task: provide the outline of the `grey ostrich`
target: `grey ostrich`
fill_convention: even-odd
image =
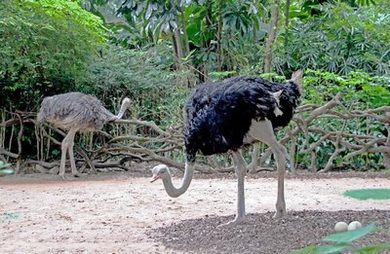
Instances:
[[[69,130],[62,142],[61,149],[61,158],[59,174],[63,179],[65,173],[66,153],[68,152],[72,171],[72,175],[77,176],[78,174],[75,163],[73,150],[75,134],[78,132],[93,131],[99,131],[106,123],[121,119],[130,103],[130,98],[124,98],[117,116],[110,112],[103,106],[102,102],[92,95],[88,95],[78,92],[69,92],[71,93],[66,93],[44,98],[41,104],[41,107],[37,117],[37,122],[48,122],[57,127],[67,130]]]
[[[237,211],[235,219],[223,225],[234,225],[244,220],[245,214],[244,180],[246,173],[246,164],[240,150],[243,145],[258,141],[266,143],[272,150],[276,159],[278,179],[278,188],[275,217],[282,217],[286,211],[284,192],[284,176],[286,161],[286,149],[276,140],[274,129],[287,125],[292,118],[302,92],[301,87],[302,70],[293,73],[292,78],[285,84],[274,83],[260,78],[250,77],[234,77],[220,82],[205,84],[196,89],[189,98],[185,109],[186,113],[185,140],[186,159],[184,177],[180,186],[176,188],[172,183],[170,172],[166,165],[160,164],[152,169],[153,176],[151,181],[162,179],[167,194],[172,197],[177,197],[186,192],[192,180],[196,155],[199,150],[205,155],[219,154],[231,151],[238,181]]]

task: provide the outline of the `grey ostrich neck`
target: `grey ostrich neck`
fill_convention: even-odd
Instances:
[[[113,121],[121,119],[123,116],[128,107],[128,100],[130,99],[126,98],[122,101],[122,103],[120,109],[117,115],[114,115],[110,112],[107,113],[111,114],[112,120]]]
[[[191,182],[193,176],[194,168],[194,163],[190,163],[186,162],[185,167],[184,177],[183,178],[181,184],[179,188],[177,188],[173,185],[171,175],[169,174],[161,180],[163,180],[164,187],[167,193],[170,197],[178,197],[184,193],[185,193],[189,186]]]

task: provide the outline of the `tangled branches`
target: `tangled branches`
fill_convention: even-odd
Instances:
[[[386,106],[374,109],[360,110],[351,110],[352,104],[347,107],[343,106],[341,102],[341,94],[337,94],[334,98],[324,105],[320,106],[312,105],[304,105],[299,108],[294,120],[296,127],[288,131],[287,134],[280,140],[284,144],[290,142],[290,155],[291,159],[296,157],[295,150],[291,148],[298,146],[297,141],[300,137],[301,143],[297,152],[300,154],[310,154],[311,158],[311,162],[309,168],[314,172],[318,170],[317,164],[319,152],[324,144],[332,144],[333,148],[329,153],[325,166],[319,171],[324,172],[331,170],[336,165],[335,160],[338,159],[340,164],[348,164],[352,158],[367,153],[382,153],[385,168],[389,168],[390,150],[390,107]],[[269,156],[269,150],[263,157]]]
[[[345,106],[341,103],[342,94],[337,94],[333,99],[323,105],[304,105],[299,107],[290,127],[279,134],[281,143],[288,147],[292,171],[297,166],[309,169],[314,172],[326,172],[338,165],[348,166],[356,158],[373,154],[383,159],[383,166],[390,169],[390,107],[386,106],[373,109],[361,110],[351,110],[353,105]],[[106,168],[135,171],[137,167],[130,167],[131,162],[160,162],[178,169],[184,169],[183,157],[183,148],[182,125],[170,127],[164,130],[154,122],[135,119],[119,120],[107,128],[107,132],[102,131],[93,135],[81,135],[75,147],[79,172],[102,170]],[[50,172],[54,173],[59,169],[55,154],[65,133],[60,130],[48,125],[43,127],[36,124],[35,113],[17,112],[8,114],[12,117],[6,121],[3,113],[3,120],[0,124],[0,159],[13,162],[16,172],[33,168],[41,172]],[[197,170],[203,172],[213,172],[212,167],[219,171],[225,171],[230,169],[218,167],[212,158],[198,166]],[[264,165],[271,155],[270,149],[265,149],[260,157],[260,165]],[[34,137],[27,137],[25,129],[33,129]],[[30,145],[24,145],[23,140],[30,140]],[[250,167],[252,172],[257,170]],[[31,145],[35,140],[35,146]]]

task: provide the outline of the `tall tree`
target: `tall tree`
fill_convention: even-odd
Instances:
[[[275,41],[278,27],[279,17],[280,0],[274,0],[271,10],[271,19],[269,33],[268,31],[268,36],[266,42],[264,54],[264,72],[268,73],[272,71],[272,57],[273,51],[272,53],[274,43]]]

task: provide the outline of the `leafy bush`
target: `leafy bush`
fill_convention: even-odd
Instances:
[[[311,103],[320,105],[330,100],[338,93],[343,93],[343,106],[336,108],[341,112],[356,110],[362,110],[384,106],[388,106],[390,101],[390,88],[388,85],[390,82],[390,78],[383,76],[372,76],[364,72],[351,72],[344,76],[318,70],[314,71],[308,70],[304,79],[305,85],[304,102],[309,104]],[[330,131],[341,130],[344,124],[344,132],[359,135],[371,135],[377,137],[384,137],[388,135],[384,124],[368,118],[357,118],[351,119],[346,122],[343,120],[335,118],[325,118],[315,122],[314,127],[320,128]],[[378,169],[381,158],[381,154],[369,154],[368,153],[355,157],[350,161],[348,166],[361,169],[368,168]],[[321,149],[317,151],[320,159],[319,166],[324,166],[330,155],[335,149],[332,143],[324,141],[321,145]],[[314,142],[320,139],[318,135],[312,134],[310,142]],[[340,162],[336,160],[335,164],[342,163],[341,158],[347,153],[341,153],[339,157]],[[349,141],[353,142],[353,138]]]
[[[305,87],[304,98],[306,103],[310,103],[321,104],[333,98],[336,94],[340,92],[344,94],[343,101],[348,105],[352,105],[354,109],[358,109],[363,110],[369,108],[374,108],[382,106],[388,106],[390,101],[390,77],[386,76],[373,76],[365,72],[353,71],[343,76],[334,73],[318,70],[306,70],[304,79]]]
[[[166,126],[178,121],[181,117],[181,112],[188,89],[181,84],[177,85],[176,79],[182,74],[178,72],[172,72],[171,67],[173,63],[173,59],[171,59],[170,49],[166,45],[162,44],[154,47],[149,47],[142,49],[127,49],[116,46],[111,46],[102,52],[102,57],[96,59],[89,67],[82,82],[77,86],[77,90],[97,95],[97,97],[105,101],[107,105],[119,105],[118,101],[125,96],[131,97],[132,105],[130,109],[132,116],[138,118],[146,120],[152,120],[159,124]]]
[[[48,95],[73,90],[76,83],[84,73],[85,69],[89,62],[90,56],[96,54],[98,46],[102,45],[105,40],[105,30],[99,18],[84,10],[74,1],[50,0],[6,0],[0,2],[0,96],[5,100],[1,100],[0,107],[22,110],[35,110],[34,106],[38,104],[43,95]],[[19,100],[14,98],[28,98],[28,100]]]
[[[291,19],[291,28],[288,34],[284,31],[278,41],[274,65],[279,72],[284,72],[285,69],[295,69],[304,67],[314,69],[319,69],[341,74],[346,74],[358,70],[362,70],[366,72],[379,75],[386,74],[390,74],[390,53],[388,49],[390,42],[390,34],[386,31],[390,31],[390,19],[385,7],[373,5],[366,7],[355,8],[345,3],[337,2],[339,3],[325,4],[315,6],[316,9],[321,11],[321,15],[300,17],[296,12],[291,14],[298,17]],[[285,40],[286,36],[289,40],[286,48]]]

